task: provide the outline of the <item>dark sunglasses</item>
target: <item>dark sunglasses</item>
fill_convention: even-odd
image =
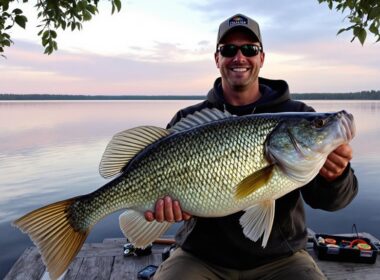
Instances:
[[[252,57],[257,55],[262,49],[261,47],[253,44],[246,44],[239,46],[232,44],[227,44],[218,47],[217,50],[224,57],[234,57],[237,53],[239,49],[240,49],[243,55],[247,57]]]

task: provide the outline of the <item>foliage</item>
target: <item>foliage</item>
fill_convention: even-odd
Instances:
[[[346,28],[340,29],[337,34],[347,31],[352,30],[354,36],[351,41],[351,42],[357,37],[362,45],[363,45],[366,39],[368,31],[372,33],[377,39],[376,42],[380,42],[380,34],[379,30],[380,24],[380,0],[318,0],[319,3],[326,2],[331,10],[332,10],[335,4],[335,10],[343,12],[347,9],[351,12],[347,17],[351,25]]]
[[[41,42],[44,48],[46,54],[50,54],[58,48],[57,41],[57,30],[59,29],[64,30],[69,29],[73,30],[82,29],[82,23],[91,20],[94,15],[98,12],[98,6],[99,0],[37,0],[35,6],[40,24],[37,26],[41,29],[38,34],[41,38]],[[27,17],[23,13],[22,9],[16,8],[10,11],[10,4],[16,0],[0,0],[0,54],[4,53],[4,47],[9,47],[13,42],[8,32],[15,24],[25,29],[27,21]],[[112,14],[116,11],[120,11],[121,7],[121,0],[110,0],[112,7]],[[22,4],[28,2],[28,0],[22,0]]]
[[[45,49],[45,53],[50,54],[58,48],[57,41],[57,30],[61,30],[72,29],[70,30],[82,29],[82,23],[91,20],[94,15],[98,12],[98,6],[99,0],[36,0],[35,6],[40,24],[37,26],[41,29],[38,34],[41,38],[41,43]],[[369,32],[373,33],[378,42],[380,39],[379,27],[380,29],[380,0],[318,0],[319,3],[327,3],[329,8],[332,10],[335,4],[335,10],[343,12],[347,9],[351,12],[348,17],[351,25],[338,31],[338,35],[342,32],[352,30],[354,36],[352,42],[356,37],[363,45]],[[13,42],[8,32],[16,25],[25,29],[28,20],[21,9],[17,8],[10,10],[10,4],[19,3],[27,3],[29,0],[0,0],[0,55],[3,56],[5,47],[10,47]],[[121,0],[108,0],[112,6],[112,14],[116,11],[120,11],[121,7]]]

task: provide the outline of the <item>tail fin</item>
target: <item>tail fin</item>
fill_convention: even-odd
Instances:
[[[42,259],[48,270],[50,278],[55,279],[59,277],[63,273],[80,250],[91,229],[84,231],[75,231],[69,221],[67,210],[69,206],[73,204],[77,199],[73,198],[67,200],[54,203],[38,209],[31,212],[13,222],[13,225],[19,228],[22,232],[27,233],[38,248],[42,256]]]

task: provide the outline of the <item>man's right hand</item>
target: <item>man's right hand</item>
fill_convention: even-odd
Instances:
[[[184,220],[189,220],[192,216],[187,213],[182,211],[179,201],[173,200],[170,196],[166,196],[162,199],[158,199],[155,206],[155,212],[149,211],[145,211],[144,215],[147,221],[151,221],[155,220],[159,222],[167,221],[172,223],[176,222],[180,222]]]

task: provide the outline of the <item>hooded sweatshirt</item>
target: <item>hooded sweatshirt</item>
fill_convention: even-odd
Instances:
[[[305,213],[302,199],[313,208],[334,211],[342,208],[349,204],[356,195],[358,190],[358,182],[349,164],[341,176],[332,182],[328,182],[322,176],[318,175],[309,183],[303,187],[295,190],[276,200],[275,205],[275,216],[272,230],[266,248],[261,247],[261,237],[256,243],[244,236],[239,220],[243,211],[225,217],[211,218],[193,217],[190,221],[186,221],[176,234],[176,242],[184,250],[209,263],[233,269],[251,269],[268,263],[277,259],[289,256],[295,252],[306,247],[307,239],[307,230],[305,222]],[[299,101],[291,100],[287,83],[282,80],[274,80],[259,78],[259,86],[261,98],[254,103],[242,106],[235,106],[225,103],[221,82],[221,78],[217,78],[205,101],[181,110],[176,114],[167,127],[171,127],[183,117],[206,108],[216,108],[237,115],[242,115],[256,113],[299,112],[315,111],[314,109]]]

